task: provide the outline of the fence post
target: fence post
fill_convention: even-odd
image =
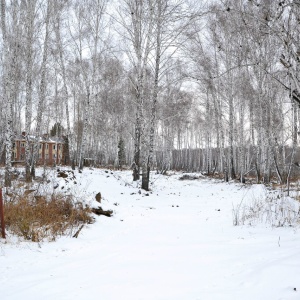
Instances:
[[[4,213],[4,209],[2,193],[2,188],[0,188],[0,212],[1,228],[1,234],[2,238],[6,238],[5,232],[5,228]]]

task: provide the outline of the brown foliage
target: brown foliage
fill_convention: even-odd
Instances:
[[[57,236],[60,236],[68,234],[72,235],[78,228],[84,224],[88,224],[93,223],[94,219],[90,216],[91,210],[88,206],[83,207],[82,203],[75,202],[73,196],[69,195],[65,196],[60,194],[52,195],[49,200],[43,196],[35,197],[25,193],[21,196],[14,197],[13,201],[9,201],[4,204],[5,210],[5,221],[7,229],[13,234],[35,242],[39,242],[47,239],[51,241],[55,240]]]

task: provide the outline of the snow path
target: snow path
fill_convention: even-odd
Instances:
[[[121,172],[107,173],[102,170],[86,170],[80,175],[81,189],[86,190],[91,198],[100,190],[103,197],[102,205],[103,209],[114,209],[115,213],[112,218],[97,217],[97,222],[82,230],[78,239],[62,238],[54,243],[44,243],[41,248],[31,243],[21,243],[13,245],[0,243],[0,300],[29,299],[73,299],[134,300],[138,299],[185,300],[193,299],[218,300],[234,299],[253,300],[300,299],[300,241],[299,230],[294,228],[272,228],[263,225],[255,227],[246,226],[236,227],[232,226],[232,205],[262,192],[262,186],[247,188],[240,185],[219,183],[203,179],[191,181],[180,181],[177,175],[169,177],[160,176],[153,184],[153,193],[147,196],[145,192],[139,194],[137,188],[125,184],[131,182],[130,174]]]

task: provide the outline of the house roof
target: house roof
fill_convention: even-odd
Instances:
[[[49,134],[43,134],[45,135],[41,136],[38,138],[38,142],[43,143],[58,143],[62,144],[65,143],[65,137],[61,136],[62,137],[54,137],[47,135]],[[14,139],[16,141],[26,141],[25,136],[21,134],[15,134]],[[33,142],[35,140],[35,136],[33,135],[28,135],[29,139],[29,140]]]

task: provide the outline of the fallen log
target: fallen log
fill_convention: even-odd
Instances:
[[[113,211],[111,210],[106,210],[106,211],[104,210],[100,207],[96,208],[92,208],[92,212],[96,214],[97,215],[103,215],[109,217],[111,217],[113,213]]]

